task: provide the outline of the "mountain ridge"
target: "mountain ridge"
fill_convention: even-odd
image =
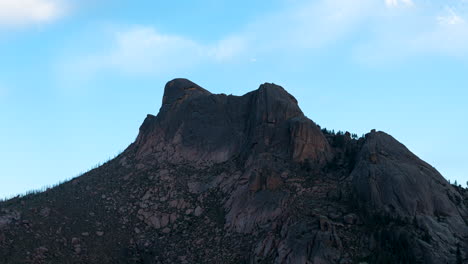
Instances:
[[[39,194],[14,199],[0,203],[0,262],[7,263],[323,263],[466,263],[468,256],[468,191],[450,185],[434,168],[420,159],[391,136],[383,132],[372,131],[359,139],[352,138],[349,133],[339,134],[324,133],[319,126],[303,114],[296,99],[280,86],[269,83],[262,84],[258,89],[241,96],[214,94],[187,79],[174,79],[166,84],[159,115],[148,115],[141,126],[136,140],[117,157],[75,179]]]

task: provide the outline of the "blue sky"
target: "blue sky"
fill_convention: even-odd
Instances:
[[[281,85],[299,99],[300,105],[305,114],[323,127],[363,134],[374,128],[390,133],[420,157],[436,167],[447,178],[464,184],[468,179],[468,144],[464,137],[468,134],[468,0],[305,0],[233,1],[209,0],[147,1],[0,0],[0,197],[10,196],[73,177],[122,151],[135,139],[140,124],[148,113],[156,114],[160,106],[164,84],[175,77],[186,77],[213,92],[240,95],[255,89],[263,82],[273,82]]]

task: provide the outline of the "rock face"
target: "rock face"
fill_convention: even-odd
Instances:
[[[209,165],[224,162],[239,156],[246,159],[250,157],[254,159],[261,154],[273,155],[285,159],[291,158],[295,161],[301,161],[305,159],[324,161],[328,158],[329,150],[328,142],[317,126],[305,117],[299,108],[296,99],[285,91],[282,87],[268,83],[261,85],[259,89],[243,96],[214,95],[190,81],[183,79],[176,79],[166,85],[161,109],[158,116],[149,115],[140,129],[140,133],[134,146],[137,150],[137,158],[143,159],[149,158],[167,161],[173,163],[188,162]]]
[[[450,184],[432,167],[418,158],[388,134],[374,131],[359,139],[354,139],[348,134],[333,134],[319,127],[302,113],[295,98],[278,85],[266,83],[256,90],[242,96],[216,95],[185,79],[175,79],[166,85],[161,108],[157,116],[148,115],[141,127],[137,139],[122,154],[98,168],[45,192],[16,198],[0,203],[0,263],[316,263],[468,263],[468,191]]]

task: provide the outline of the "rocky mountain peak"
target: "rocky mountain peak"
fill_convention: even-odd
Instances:
[[[271,93],[271,97],[277,98],[278,99],[282,98],[282,100],[290,100],[297,105],[299,103],[298,102],[295,97],[286,91],[282,86],[273,83],[269,83],[267,82],[262,84],[261,84],[257,91],[260,93]]]
[[[141,127],[136,141],[114,159],[72,180],[42,192],[0,202],[0,263],[38,263],[243,263],[276,264],[429,263],[468,263],[468,190],[449,184],[436,169],[423,161],[390,135],[374,130],[359,139],[348,133],[333,133],[320,127],[303,115],[295,98],[280,86],[268,83],[261,85],[258,89],[241,96],[213,94],[187,79],[176,79],[166,84],[161,111],[156,115],[148,115]]]
[[[155,155],[162,159],[178,162],[183,160],[197,163],[212,162],[219,163],[234,157],[239,157],[246,160],[254,159],[263,153],[273,154],[283,159],[300,161],[306,159],[324,161],[330,157],[328,142],[320,130],[313,122],[306,118],[300,109],[296,99],[280,86],[269,83],[262,84],[258,89],[242,96],[228,96],[224,94],[213,94],[196,84],[186,79],[175,79],[166,84],[162,108],[157,116],[149,115],[140,129],[136,144],[138,156]]]
[[[162,103],[162,108],[175,104],[179,104],[183,101],[188,98],[194,98],[198,96],[207,95],[212,94],[198,85],[187,79],[182,78],[178,78],[170,81],[165,85],[163,98]]]
[[[257,117],[259,122],[272,123],[280,122],[286,120],[296,117],[300,117],[304,115],[299,107],[297,100],[282,87],[272,83],[263,83],[256,91],[252,92],[253,102],[253,107],[257,112]]]

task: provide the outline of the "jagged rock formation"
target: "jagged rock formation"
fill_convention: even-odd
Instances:
[[[167,83],[160,113],[156,116],[148,115],[143,124],[135,144],[138,159],[150,158],[173,163],[188,162],[207,165],[216,163],[225,162],[236,157],[242,157],[243,159],[254,158],[263,153],[283,159],[295,161],[301,161],[307,158],[319,161],[325,161],[329,153],[329,147],[327,141],[317,126],[305,117],[299,108],[296,99],[280,87],[272,84],[262,84],[258,90],[240,97],[236,96],[214,95],[190,81],[183,79],[177,79]]]
[[[216,95],[185,79],[176,79],[166,85],[162,106],[157,116],[148,115],[141,127],[137,140],[115,159],[71,181],[42,193],[13,199],[0,204],[0,263],[323,263],[468,263],[468,191],[449,184],[434,168],[422,161],[389,135],[374,131],[359,139],[352,139],[349,133],[336,135],[322,132],[320,127],[304,116],[295,98],[278,85],[265,83],[259,89],[242,96]]]

